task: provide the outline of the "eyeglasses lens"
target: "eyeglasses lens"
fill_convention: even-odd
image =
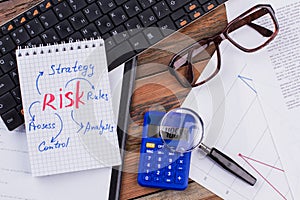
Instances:
[[[216,50],[216,45],[212,42],[208,44],[197,44],[187,51],[177,56],[174,62],[173,66],[178,79],[184,86],[192,86],[198,83],[204,82],[212,76],[213,76],[217,69],[218,65]]]
[[[246,49],[252,50],[260,47],[271,40],[274,35],[276,30],[276,26],[273,20],[273,18],[270,12],[267,8],[258,8],[245,15],[240,19],[229,27],[227,32],[230,39],[232,40],[240,46]]]

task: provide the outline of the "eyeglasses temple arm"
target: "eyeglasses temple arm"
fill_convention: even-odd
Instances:
[[[266,28],[256,24],[252,22],[253,20],[257,19],[262,16],[268,13],[269,12],[265,9],[261,9],[254,12],[248,16],[231,25],[231,26],[228,33],[232,32],[245,25],[247,25],[254,29],[255,30],[263,36],[266,37],[270,37],[273,33],[274,32]]]

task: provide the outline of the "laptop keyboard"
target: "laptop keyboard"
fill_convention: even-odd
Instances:
[[[9,130],[13,130],[24,123],[23,111],[21,101],[21,95],[16,60],[15,51],[18,46],[28,46],[28,47],[58,43],[63,41],[67,42],[85,39],[102,37],[105,41],[109,71],[113,69],[144,50],[158,42],[172,33],[187,25],[194,20],[215,9],[219,5],[228,0],[45,0],[0,27],[0,114],[4,122]]]

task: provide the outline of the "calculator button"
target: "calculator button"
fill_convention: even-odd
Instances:
[[[159,149],[161,149],[165,146],[162,144],[158,144],[157,147]]]
[[[167,168],[168,170],[172,170],[173,168],[173,166],[172,165],[168,165]]]
[[[146,181],[151,181],[151,176],[149,175],[144,175],[143,179]]]
[[[151,163],[145,163],[145,167],[150,168],[151,168],[152,164],[151,166]]]
[[[147,148],[146,153],[153,154],[155,152],[151,149],[148,149]]]
[[[184,163],[184,159],[179,159],[178,158],[177,163],[183,165]]]
[[[175,183],[183,184],[184,182],[184,175],[180,173],[178,173],[177,175],[176,173],[175,179]]]
[[[164,155],[166,153],[164,151],[160,150],[158,150],[157,153],[159,155]]]
[[[161,163],[159,163],[156,165],[157,169],[161,169],[163,167]]]
[[[157,156],[157,161],[160,162],[162,162],[163,158],[164,157],[159,156],[158,158]]]
[[[146,143],[146,147],[149,148],[155,148],[155,143],[148,143],[150,142]]]
[[[156,182],[161,182],[162,178],[163,177],[157,176],[156,176],[152,179]]]
[[[172,177],[173,175],[173,171],[166,171],[165,174],[166,177]]]
[[[173,179],[171,178],[166,178],[163,180],[167,183],[172,183],[173,181]]]
[[[170,163],[170,164],[174,162],[175,160],[172,158],[168,158],[168,163]]]
[[[153,155],[146,155],[145,158],[146,161],[150,161],[153,160],[154,155],[153,157]]]
[[[183,166],[179,165],[177,165],[177,170],[179,171],[183,171],[184,170]]]
[[[161,170],[157,170],[154,172],[156,176],[161,176],[162,175],[162,171]]]

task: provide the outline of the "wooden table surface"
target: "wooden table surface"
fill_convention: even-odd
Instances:
[[[189,180],[189,185],[187,189],[183,191],[179,191],[165,190],[141,187],[137,183],[137,175],[141,137],[143,118],[144,113],[149,110],[159,110],[166,111],[180,106],[189,92],[189,88],[183,88],[167,70],[167,66],[170,59],[175,53],[188,46],[195,41],[215,34],[219,32],[226,26],[227,22],[225,6],[220,6],[214,11],[202,17],[183,29],[179,32],[174,34],[138,56],[138,66],[134,92],[131,99],[130,115],[131,121],[129,126],[128,137],[126,148],[125,160],[121,192],[121,199],[195,199],[216,200],[220,198],[196,182]],[[11,0],[0,3],[0,24],[2,24],[33,6],[42,0]]]

